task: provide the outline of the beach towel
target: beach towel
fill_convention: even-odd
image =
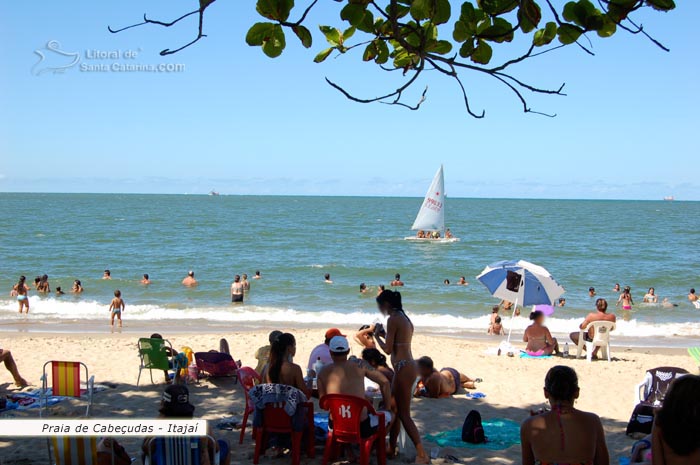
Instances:
[[[12,410],[26,410],[40,407],[40,395],[41,389],[35,389],[30,391],[13,393],[7,396],[7,402],[5,408],[0,411],[1,412]],[[72,397],[58,396],[52,396],[51,393],[50,387],[47,391],[47,398],[46,402],[49,407],[67,399],[72,399]],[[94,392],[98,392],[103,391],[109,388],[109,386],[101,385],[94,385]],[[81,396],[87,393],[87,389],[81,389]]]
[[[529,353],[521,350],[520,354],[520,358],[531,359],[545,359],[552,358],[552,355],[544,355],[543,353],[538,355],[539,352],[531,352]]]
[[[486,397],[487,396],[483,393],[479,392],[468,392],[467,391],[466,396],[468,399],[481,399]]]
[[[700,365],[700,347],[692,347],[687,349],[689,354],[698,365]]]
[[[520,424],[512,420],[495,418],[488,420],[483,420],[482,423],[484,430],[489,442],[484,444],[475,444],[467,443],[462,441],[462,428],[447,431],[432,435],[427,435],[425,439],[442,447],[480,449],[499,450],[504,450],[516,445],[520,445]]]

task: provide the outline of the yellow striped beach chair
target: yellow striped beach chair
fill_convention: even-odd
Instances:
[[[50,388],[52,396],[57,396],[81,398],[83,392],[81,388],[81,374],[83,367],[85,372],[87,401],[87,406],[85,416],[89,416],[92,404],[94,385],[94,376],[90,377],[87,366],[81,362],[57,361],[49,361],[44,364],[42,378],[42,388],[40,394],[40,416],[42,416],[48,408],[48,393]],[[47,367],[51,365],[51,386],[49,386],[49,378],[47,375]]]
[[[97,465],[97,438],[93,437],[66,437],[56,436],[49,439],[49,455],[50,463],[54,465]]]

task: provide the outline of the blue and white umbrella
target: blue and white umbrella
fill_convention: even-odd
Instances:
[[[551,275],[545,268],[523,260],[516,261],[500,261],[487,266],[477,278],[489,291],[493,296],[514,303],[513,312],[513,318],[518,304],[524,307],[532,305],[550,305],[566,291]],[[507,340],[510,341],[510,330]],[[510,327],[512,331],[512,319]]]

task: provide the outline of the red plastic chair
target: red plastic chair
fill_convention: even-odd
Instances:
[[[314,436],[314,420],[313,403],[308,402],[298,406],[298,408],[307,408],[307,414],[306,423],[304,427],[304,431],[294,431],[292,427],[292,419],[284,410],[285,403],[267,404],[263,412],[263,426],[255,429],[254,433],[256,442],[253,463],[258,465],[260,456],[264,453],[267,448],[268,439],[270,433],[286,434],[291,434],[292,444],[291,450],[292,460],[292,465],[299,465],[301,459],[302,439],[305,431],[307,434],[307,455],[310,459],[315,457]]]
[[[255,408],[249,396],[249,392],[255,385],[260,383],[262,380],[261,376],[252,368],[248,367],[243,367],[238,370],[238,375],[239,381],[244,390],[246,403],[244,415],[242,423],[239,444],[243,444],[246,427],[250,414],[254,412]]]
[[[320,399],[320,407],[328,412],[333,425],[329,430],[322,464],[327,465],[330,460],[337,457],[340,444],[358,444],[360,448],[360,465],[369,465],[372,448],[376,447],[378,465],[386,465],[386,432],[385,417],[383,413],[377,413],[370,402],[363,398],[336,394],[329,394]],[[361,437],[360,428],[361,418],[363,409],[366,409],[368,414],[373,414],[378,416],[379,423],[377,432],[368,438]]]

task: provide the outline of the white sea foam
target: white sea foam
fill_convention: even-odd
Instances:
[[[128,305],[123,315],[124,320],[147,321],[166,320],[184,322],[191,321],[193,325],[205,322],[222,323],[226,322],[256,324],[274,323],[327,324],[357,326],[373,321],[377,318],[377,313],[361,312],[306,311],[287,308],[244,306],[230,308],[215,307],[168,308],[157,305]],[[78,301],[32,298],[30,318],[39,318],[43,321],[58,320],[84,320],[107,319],[109,315],[105,304],[94,301]],[[700,323],[643,323],[633,319],[629,321],[618,321],[615,335],[640,338],[671,336],[700,337]],[[471,318],[441,314],[413,314],[409,315],[416,326],[442,332],[455,332],[470,331],[485,332],[491,318],[487,314]],[[581,318],[559,318],[553,317],[546,320],[550,331],[557,334],[568,333],[575,330],[581,322]],[[2,300],[0,304],[0,318],[17,318],[17,302]],[[513,321],[513,331],[520,334],[530,323],[528,319],[523,317],[516,317]],[[502,315],[506,329],[510,328],[510,318]]]

